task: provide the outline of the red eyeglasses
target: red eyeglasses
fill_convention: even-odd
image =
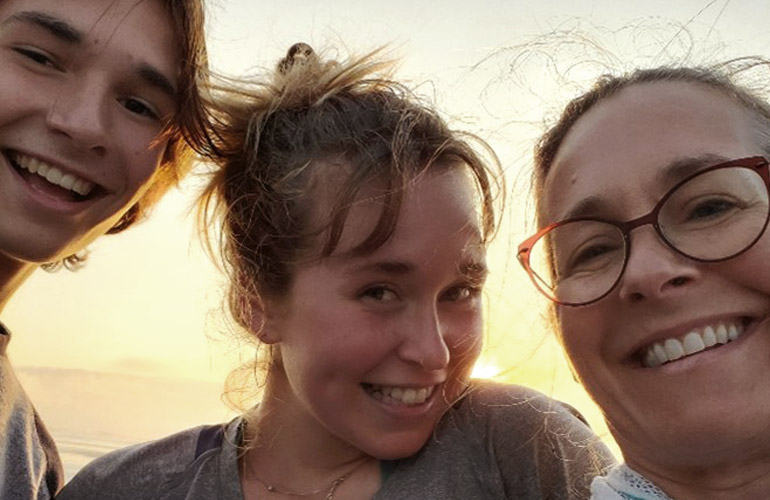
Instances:
[[[751,248],[764,233],[770,215],[768,161],[762,157],[748,157],[729,161],[699,171],[678,182],[663,196],[650,213],[630,221],[622,222],[598,218],[573,218],[548,225],[519,245],[517,257],[536,287],[550,299],[559,304],[571,306],[587,305],[600,300],[612,291],[621,279],[631,250],[630,232],[643,225],[651,224],[662,241],[674,251],[696,261],[715,262],[733,258]]]

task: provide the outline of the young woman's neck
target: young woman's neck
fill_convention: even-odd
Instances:
[[[246,436],[248,449],[244,466],[244,473],[256,475],[260,481],[288,485],[297,485],[297,490],[303,490],[302,486],[322,485],[332,481],[363,462],[376,462],[360,451],[332,435],[318,422],[306,413],[298,410],[295,402],[287,401],[286,392],[287,381],[281,376],[270,375],[262,400],[247,418],[247,429]]]
[[[8,258],[0,254],[0,313],[14,293],[38,266],[35,264]]]

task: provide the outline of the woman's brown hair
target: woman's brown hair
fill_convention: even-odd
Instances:
[[[466,168],[479,194],[482,237],[486,240],[496,230],[495,199],[500,178],[498,160],[484,142],[468,134],[451,130],[439,115],[405,87],[386,76],[389,64],[378,59],[378,51],[342,62],[322,58],[306,44],[294,44],[265,81],[242,82],[240,86],[226,91],[220,103],[221,116],[227,117],[219,134],[224,144],[219,166],[201,200],[202,229],[210,236],[218,237],[221,259],[229,279],[228,305],[232,317],[251,339],[259,333],[250,322],[249,304],[267,299],[279,299],[289,291],[295,265],[304,259],[329,257],[336,249],[349,210],[365,185],[384,186],[381,216],[370,234],[351,251],[355,254],[366,254],[386,243],[396,226],[404,189],[424,172],[453,168]],[[322,206],[316,199],[317,189],[332,191],[331,202]]]

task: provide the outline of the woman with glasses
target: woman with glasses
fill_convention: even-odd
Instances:
[[[768,159],[770,155],[770,107],[761,97],[735,83],[741,69],[734,63],[707,68],[660,68],[600,79],[590,91],[569,103],[556,125],[543,136],[536,150],[535,188],[540,231],[520,245],[518,256],[537,288],[552,301],[558,336],[580,381],[602,409],[626,462],[592,483],[593,499],[758,499],[770,496],[770,334],[770,236],[768,232]],[[764,61],[751,61],[749,66],[764,66]]]

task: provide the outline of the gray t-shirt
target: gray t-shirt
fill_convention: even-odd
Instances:
[[[423,499],[585,499],[589,497],[589,485],[593,477],[604,472],[615,461],[607,449],[570,408],[535,391],[523,387],[486,382],[478,384],[442,418],[434,435],[417,455],[404,459],[382,463],[383,481],[373,500],[418,498]],[[147,500],[242,500],[237,459],[242,432],[242,418],[225,425],[194,428],[157,441],[120,450],[94,460],[66,486],[57,500]]]
[[[0,322],[0,500],[48,500],[63,484],[63,471],[54,442],[39,417],[12,370],[6,351],[11,337],[8,331]]]

